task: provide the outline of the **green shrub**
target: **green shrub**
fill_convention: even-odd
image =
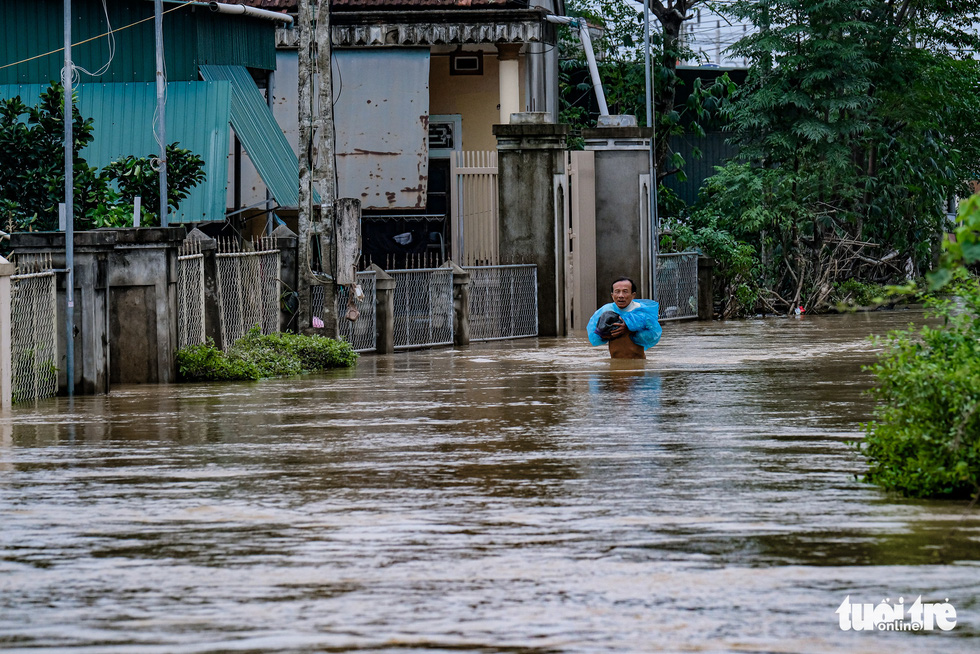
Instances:
[[[942,267],[929,277],[933,290],[944,289],[948,294],[927,299],[928,311],[943,321],[937,326],[894,332],[877,342],[885,346],[877,364],[869,368],[877,378],[877,384],[871,391],[878,401],[873,420],[865,426],[866,438],[858,448],[868,458],[869,469],[864,480],[912,497],[965,498],[980,492],[980,284],[966,270],[980,259],[980,195],[975,195],[961,207],[956,242],[948,247]]]
[[[887,290],[883,285],[859,281],[858,279],[848,279],[833,284],[833,291],[830,298],[830,302],[842,308],[863,307],[875,307],[883,303],[888,295]]]
[[[258,327],[254,327],[243,337],[235,342],[227,354],[214,346],[213,342],[185,347],[177,351],[176,359],[180,380],[185,381],[219,381],[252,380],[270,377],[288,376],[340,367],[350,367],[354,365],[358,356],[347,342],[316,336],[307,336],[285,333],[262,335]]]
[[[252,380],[259,379],[261,375],[258,367],[240,359],[232,359],[214,345],[210,338],[206,344],[193,345],[179,349],[176,354],[176,362],[179,378],[183,381],[219,381]]]

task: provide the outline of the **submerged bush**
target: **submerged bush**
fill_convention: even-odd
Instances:
[[[354,365],[358,356],[349,343],[324,337],[282,333],[263,335],[255,326],[243,337],[235,342],[227,354],[218,349],[210,339],[206,344],[188,346],[177,351],[176,358],[179,377],[182,381],[217,381],[256,380],[261,378],[287,376],[339,367],[350,367]]]
[[[879,342],[885,346],[877,364],[869,368],[878,379],[872,393],[878,401],[873,420],[865,426],[866,438],[859,448],[869,461],[867,481],[912,497],[965,498],[980,492],[980,284],[966,269],[980,261],[980,195],[976,195],[962,206],[956,242],[948,247],[943,267],[929,277],[933,289],[943,289],[946,295],[927,299],[929,314],[942,319],[941,325],[891,333]]]
[[[849,279],[837,282],[832,285],[833,290],[829,299],[831,304],[835,304],[840,308],[868,307],[873,308],[882,304],[888,295],[886,287],[880,284],[864,282],[856,279]]]

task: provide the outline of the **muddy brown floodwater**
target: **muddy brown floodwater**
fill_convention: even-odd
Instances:
[[[582,338],[526,340],[362,358],[355,370],[255,383],[123,387],[104,397],[55,398],[0,416],[0,650],[7,652],[529,652],[761,651],[772,652],[980,652],[980,513],[961,502],[905,501],[857,481],[863,463],[848,446],[870,415],[869,375],[861,369],[875,357],[867,335],[902,327],[922,314],[897,311],[857,315],[665,325],[664,338],[646,362],[613,362]],[[836,612],[841,603],[913,602],[917,597],[956,608],[955,628],[916,633],[843,631]]]

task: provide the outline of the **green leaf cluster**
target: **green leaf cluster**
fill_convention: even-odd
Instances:
[[[877,364],[870,367],[878,382],[871,392],[878,401],[873,420],[865,426],[866,438],[858,447],[870,465],[865,481],[914,497],[965,498],[980,492],[980,283],[967,269],[980,259],[980,197],[979,193],[961,205],[955,243],[948,245],[941,269],[929,276],[930,287],[945,294],[932,296],[927,302],[931,314],[941,319],[940,324],[891,333],[878,343],[884,348]]]
[[[729,7],[732,15],[759,27],[732,47],[731,52],[752,62],[748,77],[724,109],[742,160],[725,166],[704,186],[700,210],[716,215],[715,226],[756,250],[759,277],[755,282],[769,306],[784,311],[803,305],[809,310],[828,306],[838,283],[851,278],[885,285],[920,276],[937,262],[940,242],[948,227],[945,209],[949,197],[968,194],[965,181],[980,178],[980,62],[959,53],[980,46],[980,38],[969,28],[980,12],[980,0],[901,2],[882,0],[738,0]]]
[[[64,93],[61,85],[53,84],[42,93],[37,106],[26,106],[19,96],[0,102],[0,218],[7,231],[48,231],[57,229],[59,223],[58,206],[64,199]],[[89,165],[79,152],[93,140],[95,127],[92,118],[83,118],[74,102],[73,107],[73,202],[76,229],[132,226],[133,198],[140,195],[142,206],[141,226],[159,225],[159,178],[155,167],[156,155],[140,157],[129,156],[110,164],[101,170]],[[189,191],[205,179],[203,159],[174,143],[167,146],[168,204],[175,211]]]
[[[235,342],[227,354],[217,348],[212,341],[179,349],[176,354],[176,362],[180,379],[184,381],[220,381],[253,380],[271,377],[289,376],[341,367],[350,367],[355,364],[358,356],[348,342],[313,335],[309,336],[287,333],[262,334],[258,327],[253,327],[245,336]]]

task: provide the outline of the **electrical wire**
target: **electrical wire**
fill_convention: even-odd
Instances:
[[[72,44],[72,48],[88,43],[125,30],[149,21],[154,20],[152,16],[89,38]],[[57,49],[14,62],[8,64],[0,65],[0,70],[6,68],[15,66],[65,51],[63,47]],[[164,11],[163,14],[171,13],[192,4],[196,4],[200,0],[189,0],[178,6]]]
[[[73,89],[77,86],[80,81],[80,72],[92,77],[100,77],[108,72],[115,55],[115,39],[112,28],[107,7],[107,0],[102,0],[103,9],[106,20],[107,27],[109,31],[106,32],[109,52],[108,59],[105,64],[98,69],[93,73],[80,66],[75,65],[73,61],[71,62],[72,72],[71,76]]]

